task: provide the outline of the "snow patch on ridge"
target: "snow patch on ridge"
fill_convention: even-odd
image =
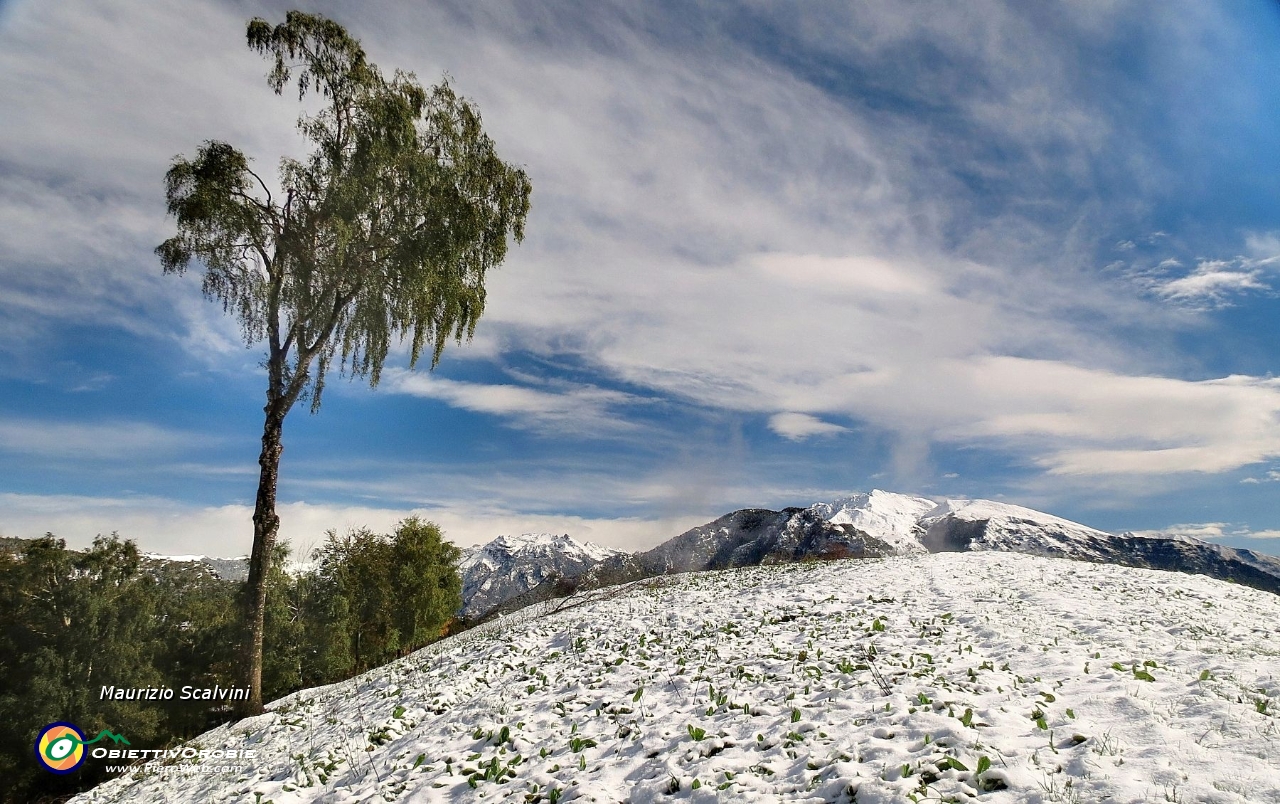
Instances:
[[[1068,520],[1021,506],[981,499],[947,499],[921,517],[919,523],[926,528],[934,522],[948,516],[968,521],[991,520],[995,521],[1010,520],[1027,524],[1053,525],[1065,529],[1097,536],[1106,536],[1110,534]]]

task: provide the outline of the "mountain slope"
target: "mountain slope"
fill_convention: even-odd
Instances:
[[[1039,511],[990,500],[947,500],[939,504],[924,498],[874,490],[799,509],[742,509],[681,534],[649,551],[636,554],[618,553],[580,572],[576,582],[565,584],[558,577],[506,600],[498,610],[507,612],[579,589],[592,589],[665,574],[812,559],[861,558],[959,551],[1001,551],[1200,574],[1231,581],[1280,594],[1280,559],[1188,538],[1110,534]]]
[[[424,802],[631,801],[703,800],[892,803],[909,799],[991,802],[1121,801],[1270,802],[1280,800],[1279,702],[1280,597],[1198,576],[981,551],[854,561],[779,565],[666,577],[614,590],[546,617],[535,608],[460,635],[348,682],[296,694],[271,705],[268,714],[215,729],[192,742],[207,750],[254,750],[252,759],[205,758],[206,775],[175,768],[167,779],[141,769],[76,798],[77,802],[403,801]]]
[[[836,524],[848,524],[888,544],[902,554],[926,552],[915,536],[915,527],[918,521],[936,507],[936,503],[930,499],[876,490],[866,493],[857,493],[831,502],[815,503],[808,510]]]
[[[520,536],[501,536],[480,547],[464,550],[459,569],[462,581],[463,615],[470,618],[478,617],[509,600],[520,596],[544,583],[576,578],[591,567],[614,556],[625,555],[621,552],[590,543],[578,542],[567,535],[539,534],[524,534]]]
[[[212,571],[218,578],[228,581],[239,582],[246,580],[248,576],[248,556],[223,558],[200,555],[166,555],[154,553],[145,553],[142,557],[154,561],[200,564]]]
[[[763,509],[745,509],[728,514],[706,525],[694,528],[639,556],[641,564],[654,575],[816,559],[883,557],[895,553],[891,546],[847,524],[834,523],[808,509],[788,508],[780,512]]]
[[[1004,551],[1206,575],[1280,594],[1280,559],[1182,536],[1176,537],[1140,536],[1130,533],[1114,535],[1030,509],[986,500],[947,500],[920,519],[916,527],[917,539],[930,552],[963,551]]]

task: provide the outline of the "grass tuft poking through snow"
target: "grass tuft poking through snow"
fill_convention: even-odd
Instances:
[[[204,734],[197,742],[257,749],[248,773],[168,778],[128,774],[75,799],[80,802],[243,801],[253,802],[460,801],[559,802],[771,801],[924,802],[1280,802],[1280,597],[1203,577],[997,553],[955,553],[874,560],[775,566],[676,576],[600,592],[555,611],[547,604],[456,637],[348,682],[298,693],[272,705],[267,714]]]

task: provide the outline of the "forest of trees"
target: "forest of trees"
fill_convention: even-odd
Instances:
[[[164,748],[233,717],[227,702],[100,700],[103,685],[121,688],[236,686],[245,584],[220,579],[203,564],[147,559],[133,543],[115,536],[98,538],[88,551],[67,550],[64,541],[49,534],[33,540],[6,539],[0,546],[0,721],[0,788],[6,801],[56,800],[103,781],[102,763],[88,762],[67,777],[51,774],[38,767],[32,755],[35,733],[48,722],[70,721],[89,734],[105,728],[126,735],[133,748]],[[271,574],[264,639],[263,698],[270,701],[296,690],[343,680],[439,639],[461,606],[460,553],[433,524],[410,517],[385,536],[363,528],[341,534],[331,531],[304,571],[285,572],[287,548],[278,546]]]

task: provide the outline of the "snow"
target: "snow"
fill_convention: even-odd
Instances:
[[[1011,520],[1028,524],[1053,525],[1066,529],[1104,537],[1108,534],[1071,521],[1020,506],[987,500],[949,499],[941,503],[921,517],[920,524],[926,528],[934,522],[948,516],[969,521],[992,520]]]
[[[495,569],[500,563],[500,557],[521,554],[547,555],[556,553],[594,562],[604,560],[620,552],[591,542],[579,542],[566,534],[560,535],[544,533],[540,534],[501,535],[485,545],[467,550],[459,566],[460,571],[464,572],[476,565],[488,566]]]
[[[255,801],[292,802],[668,801],[857,801],[861,804],[933,800],[994,802],[1280,802],[1280,596],[1199,576],[995,552],[968,552],[758,567],[664,577],[522,610],[346,682],[293,694],[259,717],[220,727],[194,740],[200,747],[256,749],[246,771],[162,777],[140,773],[118,778],[73,800],[79,802]]]
[[[828,503],[817,503],[808,509],[836,524],[848,524],[888,544],[903,553],[924,553],[925,549],[914,535],[915,526],[920,518],[936,508],[936,504],[929,499],[876,490],[866,493],[855,493]]]
[[[465,616],[476,617],[509,600],[529,591],[550,579],[561,577],[577,577],[594,565],[621,552],[588,542],[578,542],[569,535],[542,534],[502,535],[484,545],[464,550],[458,569],[462,579],[463,605],[462,612]]]
[[[154,553],[145,553],[141,556],[148,559],[178,562],[203,562],[208,560],[221,561],[247,561],[250,556],[228,557],[211,557],[203,555],[169,555]]]

